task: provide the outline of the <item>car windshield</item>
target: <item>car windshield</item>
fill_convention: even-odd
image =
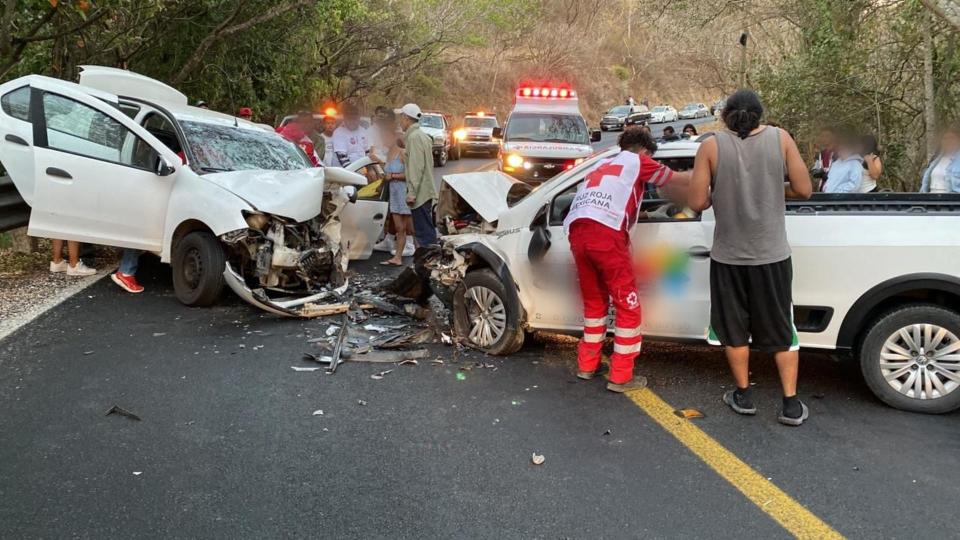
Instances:
[[[658,106],[653,108],[653,112],[665,112],[667,111],[667,107],[665,106]]]
[[[184,134],[195,161],[191,165],[197,172],[221,172],[245,170],[297,170],[311,167],[311,163],[297,146],[276,134],[260,130],[190,121],[180,121]]]
[[[695,104],[688,104],[683,108],[686,110],[690,110],[697,109],[699,105]]]
[[[427,127],[431,128],[442,129],[443,127],[442,117],[435,115],[422,115],[419,122],[422,127]]]
[[[630,112],[630,107],[628,106],[618,106],[611,109],[610,108],[609,114],[626,114]]]
[[[589,134],[584,119],[579,115],[565,114],[517,113],[510,116],[506,126],[505,141],[514,141],[553,142],[589,145]]]
[[[493,128],[498,126],[496,118],[490,117],[466,117],[464,123],[465,127],[480,128]]]

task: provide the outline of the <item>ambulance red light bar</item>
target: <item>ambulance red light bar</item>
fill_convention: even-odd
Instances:
[[[543,86],[534,86],[532,87],[522,87],[517,90],[517,97],[526,98],[568,99],[572,99],[577,98],[576,91],[566,88]]]

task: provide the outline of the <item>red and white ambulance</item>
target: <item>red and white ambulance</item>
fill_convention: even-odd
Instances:
[[[590,130],[580,111],[577,91],[565,86],[545,85],[524,85],[517,89],[514,107],[507,119],[505,126],[494,130],[493,137],[502,139],[498,163],[499,170],[527,183],[538,184],[564,171],[571,169],[593,153],[590,143],[600,140],[600,130]]]

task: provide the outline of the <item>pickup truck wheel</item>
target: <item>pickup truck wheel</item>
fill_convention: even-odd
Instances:
[[[454,324],[457,335],[466,338],[473,345],[492,355],[506,355],[518,351],[524,342],[524,334],[520,325],[519,306],[510,306],[506,299],[506,291],[500,279],[489,268],[468,272],[454,293]]]
[[[194,231],[183,237],[175,246],[172,259],[174,288],[176,296],[181,303],[190,306],[208,306],[214,304],[220,296],[224,286],[225,255],[221,243],[208,231]]]
[[[445,147],[435,157],[434,162],[436,167],[442,167],[446,165],[448,157],[448,151]]]
[[[949,412],[960,407],[960,313],[934,305],[917,304],[896,309],[879,318],[868,331],[860,349],[860,365],[866,383],[877,397],[890,406],[908,411],[937,414]]]

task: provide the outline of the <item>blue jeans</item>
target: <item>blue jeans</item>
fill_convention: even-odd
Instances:
[[[428,246],[437,243],[437,233],[434,222],[433,209],[433,201],[428,201],[420,206],[411,210],[413,221],[416,241],[420,247]]]
[[[137,271],[139,258],[143,251],[131,249],[125,249],[124,248],[118,271],[123,274],[128,275],[135,275]]]

